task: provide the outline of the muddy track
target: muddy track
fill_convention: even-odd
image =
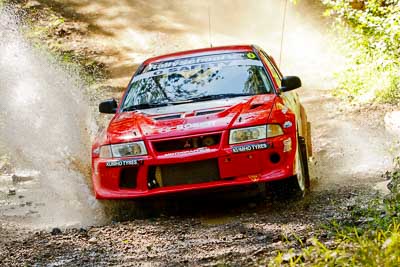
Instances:
[[[253,187],[248,190],[251,194],[218,192],[129,203],[116,209],[106,222],[99,220],[98,204],[94,203],[89,188],[83,186],[87,172],[85,165],[71,159],[71,154],[64,152],[62,161],[68,161],[67,167],[59,162],[46,179],[42,177],[47,172],[35,173],[35,167],[44,168],[27,161],[19,173],[0,157],[0,266],[10,266],[23,264],[56,266],[65,265],[104,265],[143,266],[211,265],[222,264],[248,266],[265,264],[280,249],[298,247],[312,236],[317,236],[323,242],[330,240],[319,226],[334,219],[345,219],[353,204],[372,197],[374,185],[385,180],[381,175],[391,167],[391,136],[382,131],[382,114],[368,110],[355,111],[331,96],[325,85],[320,83],[330,58],[320,57],[323,45],[311,47],[314,53],[304,52],[300,58],[291,43],[295,42],[303,48],[310,42],[301,33],[315,26],[312,21],[299,21],[300,14],[290,9],[289,29],[300,32],[300,37],[289,33],[286,58],[283,64],[284,69],[294,71],[304,78],[305,86],[300,93],[312,125],[314,154],[311,162],[312,190],[303,200],[283,199],[270,194],[266,197]],[[208,45],[208,33],[204,29],[203,12],[189,17],[186,10],[207,10],[207,6],[190,2],[180,5],[175,0],[168,5],[161,1],[148,2],[138,1],[113,6],[107,1],[67,1],[62,3],[54,3],[53,10],[91,30],[86,35],[76,40],[75,45],[81,48],[82,43],[101,54],[98,59],[110,68],[111,78],[101,85],[123,87],[134,68],[142,59],[150,55]],[[261,45],[275,43],[280,32],[273,31],[265,38],[265,28],[274,29],[273,9],[257,10],[255,2],[243,7],[243,22],[250,22],[255,12],[269,12],[271,19],[258,25],[262,31],[237,25],[229,29],[223,28],[223,17],[215,16],[215,40],[221,42],[257,42]],[[41,69],[29,79],[41,78],[41,86],[53,87],[51,76],[54,66],[40,60]],[[68,114],[86,104],[94,107],[103,95],[115,94],[115,91],[95,93],[69,110]],[[16,73],[22,69],[10,67],[7,62],[9,54],[1,54],[0,69]],[[66,172],[71,179],[62,186],[55,186],[54,178],[64,177],[54,170]],[[0,152],[13,149],[16,159],[21,150],[11,148],[12,144],[0,142]],[[20,50],[29,54],[31,50],[24,45],[13,46],[3,42],[2,46]],[[64,81],[76,76],[57,69],[57,77]],[[66,193],[59,203],[56,194],[47,196],[48,190]],[[213,6],[213,12],[221,14],[224,4]],[[312,36],[315,43],[320,43],[320,31]],[[63,82],[64,86],[72,91],[75,85]],[[48,165],[54,163],[53,159],[44,157]],[[278,54],[276,46],[271,46],[272,54]],[[271,1],[271,6],[278,10],[280,6]],[[15,84],[8,82],[9,87],[0,89],[9,90]],[[9,121],[0,118],[0,126]],[[313,7],[301,6],[302,12]],[[250,39],[248,32],[259,37]],[[40,1],[42,6],[53,1]],[[34,91],[46,96],[47,91]],[[11,132],[17,139],[19,132]],[[46,122],[46,116],[38,117]],[[31,120],[39,119],[25,115]],[[58,100],[56,92],[52,97]],[[27,128],[17,128],[26,132]],[[141,4],[145,10],[140,12]]]
[[[300,242],[307,243],[309,238],[317,237],[323,242],[329,240],[325,232],[314,227],[332,220],[345,219],[349,210],[357,200],[369,197],[351,188],[342,187],[337,189],[314,192],[301,201],[277,199],[268,201],[254,198],[240,197],[219,199],[214,196],[200,195],[198,199],[189,198],[179,199],[187,205],[175,203],[174,208],[164,208],[161,215],[148,216],[144,219],[131,219],[126,222],[120,222],[98,227],[64,230],[60,232],[38,231],[27,233],[16,239],[21,233],[16,234],[0,244],[0,249],[4,258],[0,258],[2,265],[13,265],[22,260],[29,265],[34,263],[55,266],[62,264],[79,265],[83,264],[104,265],[142,266],[148,263],[152,266],[205,265],[227,264],[231,265],[250,266],[264,263],[279,250],[302,247]]]

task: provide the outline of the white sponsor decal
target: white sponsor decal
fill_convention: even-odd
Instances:
[[[286,121],[283,125],[284,128],[289,128],[293,125],[292,122],[288,121]]]
[[[167,153],[161,156],[177,156],[187,154],[192,154],[202,152],[208,151],[211,149],[204,147],[202,148],[195,149],[193,150],[189,150],[177,152]]]
[[[108,161],[106,163],[106,167],[116,167],[131,166],[135,166],[139,165],[139,160],[135,159],[129,159],[131,160],[126,160]]]
[[[216,125],[216,122],[214,121],[203,121],[205,122],[189,123],[183,124],[176,127],[177,130],[183,130],[191,128],[198,128],[207,127],[211,127]]]
[[[163,133],[172,131],[177,130],[185,130],[195,128],[199,128],[212,127],[216,125],[216,121],[205,121],[203,122],[189,123],[178,125],[175,127],[164,127],[160,129],[160,132],[164,132]]]
[[[234,146],[232,147],[232,151],[233,153],[237,153],[248,152],[256,150],[260,150],[269,148],[269,144],[265,143],[262,143],[258,144],[251,144],[239,146]]]
[[[146,73],[148,71],[154,71],[154,70],[170,68],[174,67],[192,65],[210,62],[216,62],[220,61],[233,60],[242,59],[244,54],[242,53],[225,53],[227,54],[222,54],[203,56],[199,56],[187,58],[173,60],[160,62],[151,63],[146,69]]]

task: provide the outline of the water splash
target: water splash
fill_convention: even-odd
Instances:
[[[85,93],[85,86],[80,80],[76,72],[63,66],[48,53],[34,48],[24,38],[20,31],[21,27],[18,18],[13,11],[4,7],[0,12],[0,125],[0,153],[10,153],[15,169],[32,169],[40,172],[33,187],[25,191],[23,185],[18,191],[27,199],[35,204],[30,213],[36,216],[23,216],[24,221],[37,225],[84,225],[96,223],[101,219],[100,208],[91,193],[87,180],[90,163],[90,136],[87,129],[90,124],[89,106]]]

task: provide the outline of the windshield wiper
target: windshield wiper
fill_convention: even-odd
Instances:
[[[229,98],[245,96],[251,96],[255,94],[241,93],[229,93],[227,94],[218,94],[201,96],[188,99],[188,101],[195,102],[205,101],[219,99]]]
[[[163,106],[174,105],[186,104],[189,103],[198,102],[211,100],[229,98],[245,96],[251,96],[255,94],[239,93],[230,93],[228,94],[220,94],[208,95],[191,98],[184,100],[173,101],[169,102],[155,103],[146,103],[135,105],[129,106],[122,109],[122,112],[129,111],[131,111],[141,109],[146,109],[159,107]]]
[[[122,109],[122,112],[129,111],[131,111],[141,109],[146,109],[159,107],[163,106],[167,106],[169,104],[165,102],[163,103],[144,103],[136,105],[129,106]]]

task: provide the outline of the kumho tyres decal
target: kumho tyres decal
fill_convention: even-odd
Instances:
[[[267,143],[261,143],[257,144],[250,144],[237,146],[233,146],[232,148],[232,152],[235,153],[239,153],[248,152],[256,150],[260,150],[267,149],[271,146]]]
[[[107,161],[106,163],[106,167],[115,167],[132,166],[136,166],[140,165],[140,160],[135,159],[131,159],[129,160],[119,160]]]

